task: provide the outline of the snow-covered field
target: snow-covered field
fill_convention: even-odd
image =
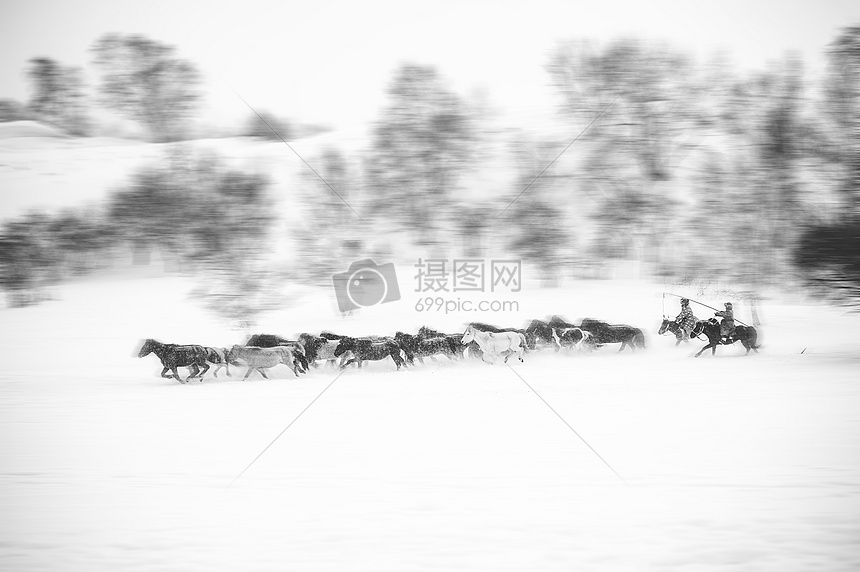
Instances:
[[[763,352],[744,358],[740,344],[692,359],[700,343],[675,349],[674,339],[656,336],[666,287],[639,281],[570,282],[556,289],[525,288],[515,296],[521,308],[509,314],[417,314],[409,297],[341,319],[328,292],[309,292],[289,309],[266,314],[254,331],[288,335],[323,330],[385,334],[426,324],[457,332],[468,319],[515,325],[556,312],[574,320],[587,316],[634,324],[649,332],[647,352],[617,354],[612,346],[589,355],[527,354],[525,364],[433,363],[398,372],[389,360],[338,374],[323,368],[297,379],[285,368],[242,382],[242,371],[183,385],[160,377],[157,357],[135,358],[141,338],[225,346],[243,342],[246,333],[219,322],[188,296],[194,284],[179,277],[116,276],[76,281],[57,290],[57,299],[35,307],[0,310],[0,562],[2,570],[430,570],[767,570],[857,570],[860,566],[860,358],[855,344],[860,315],[775,294],[761,301]],[[741,307],[739,318],[749,322],[748,307]],[[722,299],[697,297],[714,306]]]

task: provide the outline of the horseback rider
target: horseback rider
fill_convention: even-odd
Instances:
[[[733,311],[731,302],[725,302],[725,311],[719,311],[715,312],[715,316],[722,317],[720,325],[720,334],[724,342],[728,343],[731,339],[731,337],[735,330]]]
[[[692,332],[697,320],[690,307],[690,301],[686,298],[681,298],[681,311],[675,319],[674,321],[684,332],[687,338],[691,337],[691,332]]]

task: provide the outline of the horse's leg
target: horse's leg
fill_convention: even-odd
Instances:
[[[199,374],[199,378],[202,380],[206,372],[210,369],[210,366],[206,361],[202,362],[203,369],[201,370]]]
[[[704,346],[699,352],[694,355],[694,357],[698,357],[707,349],[711,347],[712,347],[713,341],[712,343],[709,339],[709,343]]]
[[[254,370],[255,368],[251,366],[249,366],[243,379],[243,381],[247,380],[250,375]]]
[[[265,369],[267,368],[258,368],[257,370],[264,378],[268,380],[269,379],[265,372]]]
[[[178,371],[178,367],[176,365],[172,365],[174,366],[171,366],[171,370],[173,373],[173,377],[175,377],[175,379],[181,383],[186,383],[186,381],[181,378]]]
[[[169,379],[173,379],[173,375],[165,375],[166,373],[170,368],[167,366],[165,366],[162,371],[161,373],[161,377]]]

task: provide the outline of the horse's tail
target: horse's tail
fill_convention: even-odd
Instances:
[[[634,334],[634,338],[633,336],[634,343],[643,349],[646,349],[646,346],[644,333],[640,329],[636,328]]]
[[[750,346],[757,351],[761,346],[761,344],[758,344],[758,336],[757,331],[753,326],[748,327],[748,333]]]

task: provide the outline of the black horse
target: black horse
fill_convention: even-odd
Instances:
[[[413,365],[416,357],[423,364],[423,358],[428,357],[435,361],[435,356],[439,355],[443,355],[452,360],[462,356],[462,352],[458,354],[458,350],[453,348],[446,337],[428,337],[424,338],[403,333],[398,331],[394,337],[395,340],[405,353],[408,364]]]
[[[447,342],[451,350],[457,358],[463,357],[467,346],[461,343],[462,333],[454,334],[447,334],[437,331],[423,325],[419,330],[416,337],[421,340],[425,340],[437,338],[444,338]]]
[[[558,350],[553,334],[553,326],[541,320],[533,319],[525,329],[527,343],[530,349],[536,349],[538,344],[545,345],[556,345],[556,350]]]
[[[600,345],[612,343],[621,343],[620,352],[629,346],[634,352],[636,348],[646,349],[644,334],[641,329],[623,324],[609,324],[602,321],[591,319],[583,319],[579,328],[592,334],[594,344]]]
[[[706,321],[698,321],[692,333],[693,337],[701,334],[705,334],[709,341],[694,357],[699,357],[706,349],[711,348],[713,357],[718,345],[731,345],[740,340],[746,350],[746,355],[748,355],[751,349],[758,353],[757,332],[753,326],[746,326],[740,325],[736,326],[735,330],[728,340],[724,340],[721,335],[719,322],[714,317]]]
[[[658,331],[658,335],[663,335],[668,332],[674,334],[676,337],[676,347],[683,341],[689,344],[690,339],[686,334],[683,328],[679,324],[665,317]]]
[[[161,377],[170,379],[174,378],[182,384],[194,378],[202,378],[209,368],[207,361],[207,351],[203,346],[191,345],[163,344],[153,339],[147,339],[142,346],[138,354],[139,359],[153,352],[160,360],[163,366]],[[187,367],[190,373],[189,377],[184,381],[180,378],[177,367]],[[172,371],[172,375],[166,375],[168,370]]]
[[[401,348],[395,340],[390,338],[379,338],[376,340],[369,338],[361,338],[343,337],[334,352],[334,357],[339,357],[348,351],[352,351],[353,357],[340,366],[342,369],[351,363],[356,362],[360,369],[364,361],[368,360],[377,361],[382,360],[390,356],[397,366],[398,371],[403,364],[404,366],[404,361],[400,354]]]

